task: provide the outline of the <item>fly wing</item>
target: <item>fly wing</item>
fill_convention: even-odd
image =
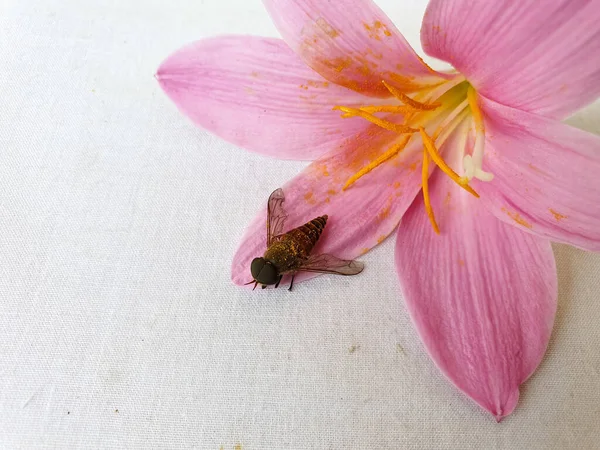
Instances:
[[[343,260],[329,254],[320,254],[318,255],[310,256],[300,267],[298,270],[302,271],[323,273],[327,273],[343,275],[356,275],[363,271],[364,267],[363,262],[352,260]]]
[[[280,187],[272,193],[268,199],[267,212],[267,247],[276,239],[277,236],[282,235],[287,215],[283,206],[285,199],[283,191]]]

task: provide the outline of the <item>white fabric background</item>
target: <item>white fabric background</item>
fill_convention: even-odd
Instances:
[[[291,294],[284,289],[248,292],[230,284],[230,260],[245,227],[271,191],[300,170],[305,163],[276,161],[244,152],[192,126],[163,95],[152,75],[163,58],[189,41],[221,33],[277,34],[259,0],[2,0],[0,13],[0,448],[146,448],[253,449],[540,448],[600,448],[600,256],[556,245],[560,287],[558,318],[547,356],[535,376],[523,387],[521,401],[515,413],[499,425],[445,381],[428,358],[410,322],[401,297],[393,263],[393,237],[364,257],[367,270],[356,278],[322,277],[301,285]],[[425,1],[379,1],[413,45],[420,49],[418,34]],[[600,102],[569,120],[575,125],[600,134]]]

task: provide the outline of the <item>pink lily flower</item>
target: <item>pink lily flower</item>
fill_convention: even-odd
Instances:
[[[284,40],[245,36],[217,37],[194,43],[170,56],[156,72],[161,86],[184,114],[206,129],[239,146],[277,158],[315,160],[301,173],[284,186],[289,226],[296,226],[324,213],[331,217],[317,250],[352,260],[380,243],[397,228],[396,265],[407,307],[429,354],[442,372],[460,389],[499,420],[514,411],[519,395],[519,386],[536,370],[546,349],[556,312],[557,278],[550,240],[593,251],[600,249],[600,138],[558,122],[600,95],[600,0],[524,0],[517,2],[477,0],[431,0],[420,33],[425,52],[449,63],[457,70],[447,73],[434,71],[421,60],[390,21],[371,0],[263,0]],[[232,269],[233,282],[240,285],[248,282],[250,261],[265,250],[264,206],[249,229],[235,256]]]

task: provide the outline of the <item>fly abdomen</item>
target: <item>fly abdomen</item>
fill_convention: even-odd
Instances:
[[[314,246],[320,237],[325,227],[328,218],[327,214],[322,216],[318,217],[297,228],[297,230],[305,234],[309,239],[313,246]]]
[[[278,266],[282,273],[293,269],[294,267],[299,266],[302,261],[308,258],[313,248],[319,239],[327,222],[327,215],[316,218],[299,227],[293,229],[282,235],[280,239],[272,244],[267,250],[264,257],[275,262]]]

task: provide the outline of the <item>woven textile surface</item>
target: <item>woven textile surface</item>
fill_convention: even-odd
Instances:
[[[323,276],[298,285],[292,293],[284,289],[247,291],[230,283],[231,259],[245,228],[272,191],[301,170],[307,163],[275,160],[241,150],[195,127],[164,95],[153,76],[161,60],[184,44],[211,35],[233,33],[279,36],[259,0],[5,0],[0,7],[1,102],[0,153],[0,449],[75,448],[322,449],[600,449],[600,256],[556,244],[560,291],[557,319],[547,354],[535,375],[523,386],[516,412],[499,424],[445,380],[428,357],[410,321],[395,272],[393,236],[362,258],[367,269],[358,277]],[[427,2],[382,0],[378,2],[419,52],[419,25]],[[567,120],[570,124],[600,134],[600,105],[598,101]]]

